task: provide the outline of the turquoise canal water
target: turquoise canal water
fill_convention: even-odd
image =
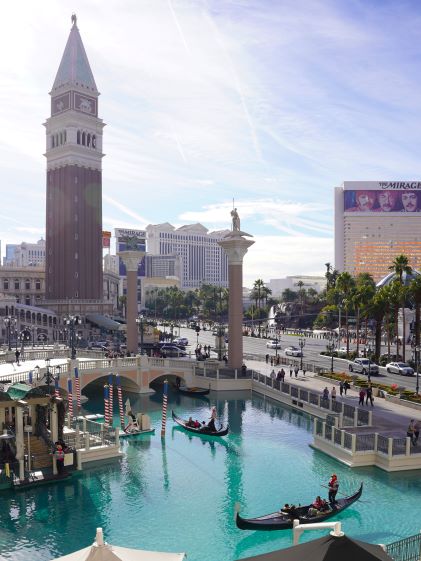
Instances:
[[[292,531],[254,532],[237,530],[233,518],[234,503],[240,501],[243,515],[254,516],[274,511],[286,502],[306,503],[325,492],[322,486],[333,472],[338,473],[343,493],[353,492],[363,480],[365,487],[362,499],[338,517],[348,535],[374,543],[387,543],[416,533],[420,530],[419,509],[421,497],[421,479],[418,472],[388,474],[374,468],[350,469],[310,448],[312,423],[307,416],[250,393],[211,393],[208,400],[169,394],[169,406],[182,415],[202,419],[209,418],[210,406],[216,404],[221,419],[228,420],[231,428],[229,435],[221,440],[195,436],[175,427],[169,418],[165,441],[161,442],[160,431],[162,396],[131,396],[133,409],[149,412],[157,435],[123,442],[124,458],[87,470],[70,481],[36,488],[29,491],[2,494],[0,513],[0,559],[45,561],[92,544],[97,527],[103,527],[107,542],[117,545],[161,551],[187,552],[189,561],[228,561],[292,546]],[[305,532],[300,541],[319,538],[319,532]],[[89,412],[101,412],[100,404],[90,399]],[[115,423],[119,419],[115,410]]]

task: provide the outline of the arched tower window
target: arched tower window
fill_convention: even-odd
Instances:
[[[91,143],[91,136],[88,132],[87,137],[87,146],[90,147]]]
[[[86,135],[84,131],[82,134],[82,145],[85,146],[86,144]]]
[[[54,148],[55,146],[54,135],[52,135],[51,138],[51,148]]]
[[[63,140],[65,144],[67,141],[67,132],[68,131],[64,130],[63,135]]]
[[[92,135],[92,146],[95,150],[96,146],[96,135]]]
[[[79,129],[77,132],[77,144],[80,144],[81,142],[81,134]]]

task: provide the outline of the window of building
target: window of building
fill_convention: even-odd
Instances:
[[[37,290],[41,290],[41,283],[40,279],[37,279],[35,282],[35,289]]]
[[[3,284],[3,286],[4,290],[8,290],[9,288],[9,281],[8,279],[4,279]]]
[[[30,290],[31,286],[30,285],[30,281],[31,280],[27,279],[25,281],[25,288],[26,290]]]
[[[14,284],[14,288],[15,290],[19,290],[20,288],[20,281],[17,279],[15,279]]]
[[[29,306],[30,304],[31,306],[31,300],[30,296],[26,296],[25,299],[25,304]]]

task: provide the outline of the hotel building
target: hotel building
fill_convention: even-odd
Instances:
[[[421,181],[347,181],[340,187],[335,188],[335,268],[341,272],[346,271],[355,276],[360,273],[367,272],[371,274],[375,281],[379,281],[390,272],[388,268],[398,254],[405,254],[409,259],[409,264],[418,271],[421,267]]]

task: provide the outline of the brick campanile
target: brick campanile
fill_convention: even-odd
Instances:
[[[51,93],[51,115],[45,123],[46,131],[47,184],[46,194],[46,301],[54,302],[85,300],[103,300],[102,268],[102,130],[105,125],[98,115],[98,92],[77,25],[76,16],[73,14],[71,30]]]

